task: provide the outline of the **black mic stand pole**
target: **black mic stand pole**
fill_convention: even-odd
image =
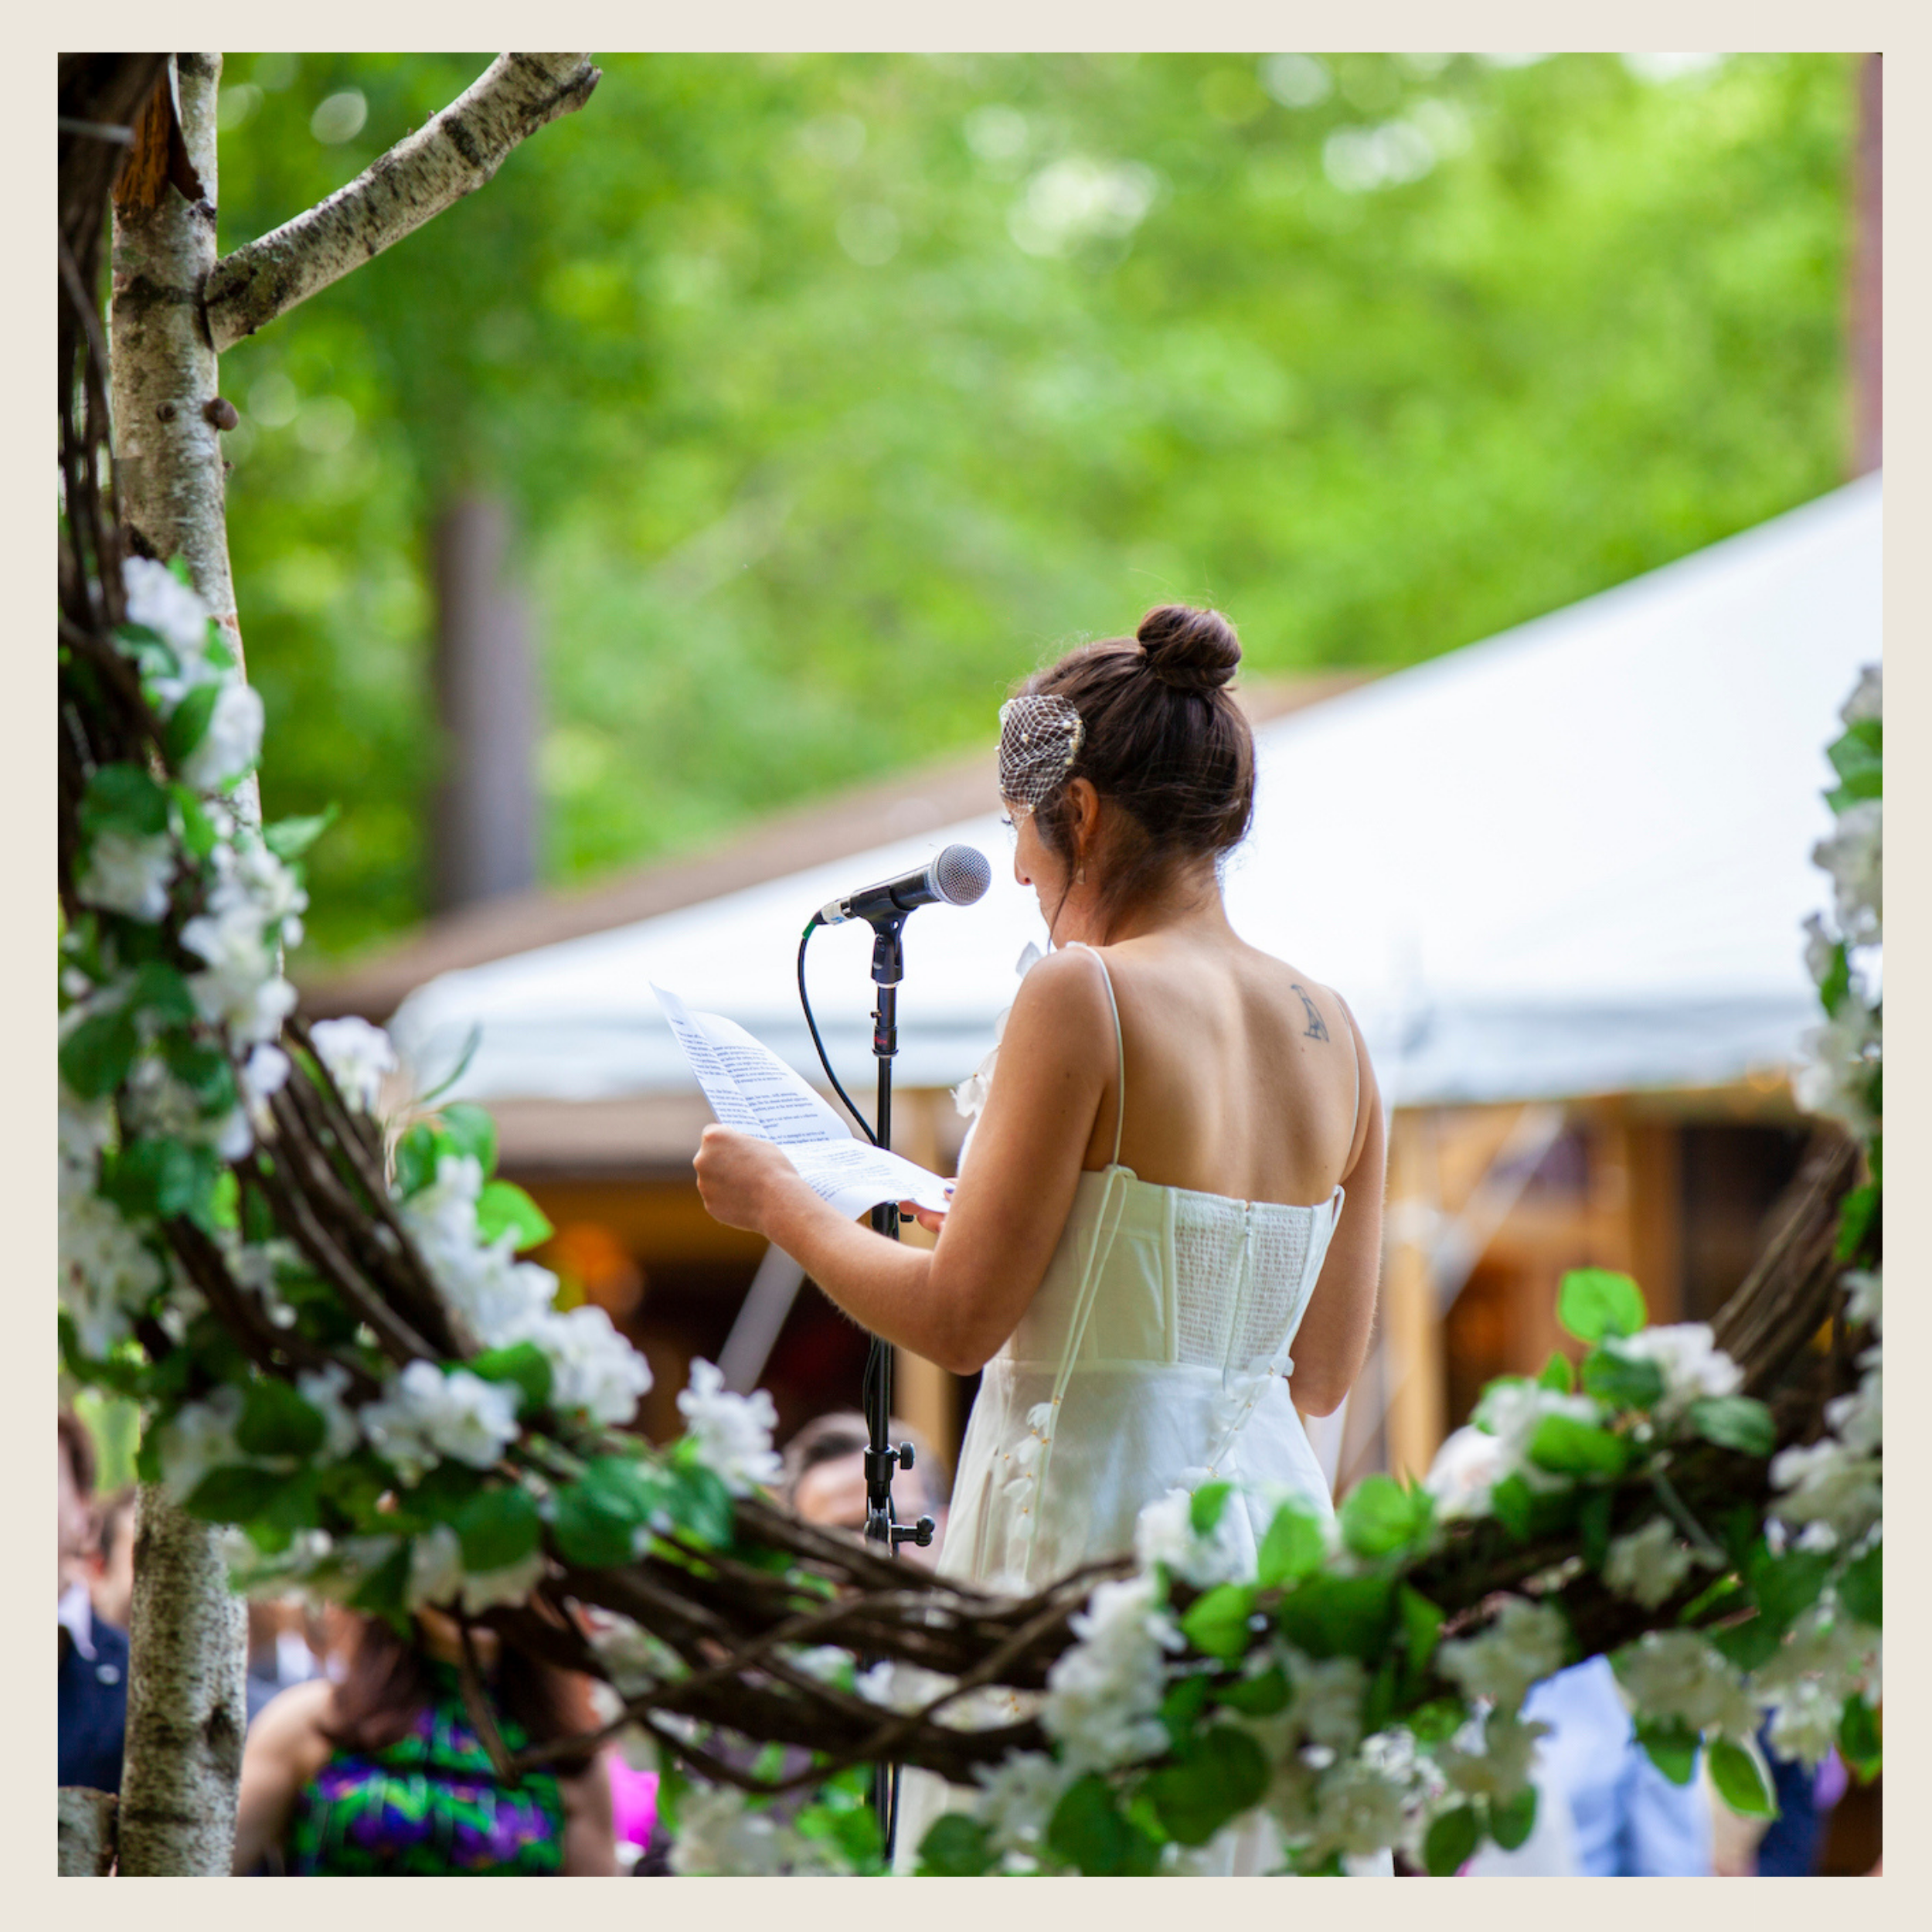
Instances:
[[[863,1461],[868,1492],[865,1536],[893,1553],[903,1541],[928,1546],[935,1532],[932,1519],[923,1516],[916,1526],[899,1526],[894,1522],[890,1484],[897,1469],[913,1468],[914,1451],[910,1442],[895,1447],[889,1442],[892,1410],[892,1352],[889,1345],[875,1335],[869,1345],[864,1389],[865,1406],[869,1440]],[[877,1064],[876,1145],[891,1148],[892,1061],[896,1053],[896,987],[903,977],[903,932],[906,914],[902,913],[875,925],[872,977],[878,989],[872,1046]],[[899,1767],[882,1764],[873,1768],[872,1797],[886,1859],[893,1856]],[[871,1216],[873,1230],[890,1240],[900,1237],[900,1213],[896,1202],[875,1206]]]

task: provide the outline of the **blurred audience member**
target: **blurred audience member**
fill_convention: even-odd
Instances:
[[[808,1522],[863,1532],[868,1497],[863,1458],[870,1437],[866,1419],[855,1410],[823,1414],[804,1424],[786,1446],[775,1494],[779,1503]],[[900,1553],[927,1564],[936,1563],[945,1529],[949,1488],[947,1471],[920,1434],[896,1418],[889,1424],[892,1443],[910,1442],[914,1451],[913,1468],[895,1476],[893,1496],[898,1522],[910,1524],[923,1514],[934,1517],[937,1529],[933,1543],[924,1549],[909,1542],[900,1545]]]
[[[288,1875],[614,1875],[612,1782],[598,1754],[589,1749],[505,1784],[498,1779],[463,1697],[459,1628],[450,1617],[427,1609],[417,1614],[406,1640],[379,1618],[362,1619],[341,1683],[318,1676],[276,1696],[249,1732],[243,1766],[233,1869],[250,1874],[279,1859]],[[478,1631],[474,1632],[488,1710],[509,1751],[587,1733],[597,1723],[586,1684]]]
[[[249,1602],[246,1692],[248,1719],[251,1726],[260,1713],[281,1691],[321,1674],[321,1663],[309,1638],[303,1605],[294,1600],[264,1600]]]
[[[95,1512],[96,1535],[88,1578],[94,1617],[125,1632],[129,1627],[134,1583],[134,1560],[137,1488],[131,1484],[99,1502]]]
[[[58,1784],[118,1792],[125,1736],[128,1648],[124,1631],[96,1617],[87,1583],[96,1532],[90,1506],[96,1471],[94,1445],[84,1423],[65,1408],[58,1412],[59,1556]]]
[[[1538,1743],[1534,1779],[1539,1792],[1538,1825],[1531,1840],[1514,1854],[1487,1845],[1468,1869],[1473,1876],[1709,1876],[1713,1868],[1713,1817],[1709,1797],[1701,1778],[1677,1786],[1660,1773],[1635,1738],[1632,1721],[1607,1659],[1599,1655],[1533,1685],[1522,1706],[1522,1719],[1551,1727]]]

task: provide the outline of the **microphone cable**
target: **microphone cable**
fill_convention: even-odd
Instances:
[[[821,914],[815,913],[804,930],[798,955],[797,978],[801,1005],[814,1046],[832,1087],[872,1145],[879,1145],[877,1134],[855,1104],[834,1071],[813,1015],[808,992],[805,972],[807,950],[811,934],[824,923]]]

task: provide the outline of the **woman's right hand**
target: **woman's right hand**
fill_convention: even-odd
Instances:
[[[911,1219],[928,1233],[937,1235],[944,1227],[947,1216],[946,1210],[931,1210],[910,1200],[903,1200],[898,1204],[902,1219]]]

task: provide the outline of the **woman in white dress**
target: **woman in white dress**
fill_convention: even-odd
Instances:
[[[1298,1412],[1326,1416],[1340,1403],[1366,1357],[1379,1266],[1386,1141],[1381,1103],[1362,1036],[1339,995],[1239,937],[1226,917],[1219,864],[1246,835],[1252,815],[1254,757],[1248,724],[1226,688],[1240,656],[1233,629],[1216,612],[1167,606],[1148,614],[1135,637],[1085,645],[1029,679],[1003,712],[1000,783],[1015,827],[1015,878],[1036,890],[1054,948],[1021,981],[947,1216],[920,1217],[939,1237],[930,1250],[898,1245],[838,1216],[768,1144],[718,1127],[706,1128],[696,1170],[709,1212],[777,1243],[865,1328],[960,1375],[985,1371],[961,1458],[940,1573],[1022,1594],[1087,1561],[1132,1549],[1138,1512],[1172,1491],[1227,1477],[1240,1485],[1233,1531],[1253,1550],[1284,1493],[1325,1515],[1332,1504]],[[936,1780],[908,1778],[899,1838],[903,1865],[945,1796]],[[1258,1843],[1235,1862],[1266,1869]]]

